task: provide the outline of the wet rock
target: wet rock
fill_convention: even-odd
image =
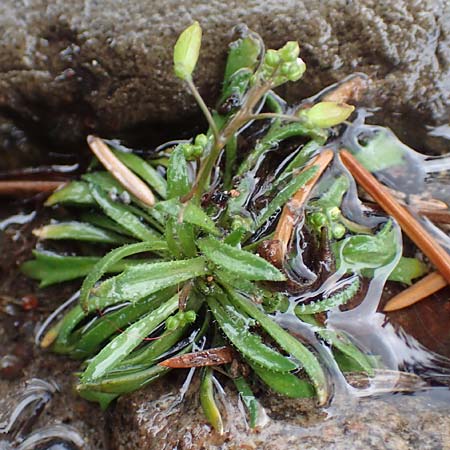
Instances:
[[[74,0],[68,3],[63,0],[26,2],[13,0],[4,0],[0,6],[0,107],[8,117],[13,117],[57,143],[79,142],[90,131],[114,135],[147,122],[175,121],[199,112],[191,98],[171,73],[171,50],[179,32],[194,19],[198,19],[204,29],[204,42],[196,77],[201,92],[212,105],[216,97],[232,27],[242,22],[261,34],[269,47],[277,47],[289,39],[298,39],[302,45],[302,54],[309,69],[303,82],[282,90],[291,100],[310,94],[355,71],[365,72],[373,79],[369,104],[385,108],[381,118],[391,122],[408,137],[411,121],[422,124],[445,123],[449,116],[450,51],[450,6],[444,1],[389,0],[381,2],[370,0],[321,2],[317,0],[293,2],[243,0],[239,2],[188,0],[176,1]]]
[[[262,397],[262,401],[270,418],[268,423],[257,431],[250,431],[247,427],[246,420],[238,403],[236,393],[225,387],[226,398],[220,407],[225,420],[225,432],[221,437],[207,424],[195,396],[189,393],[183,402],[179,402],[178,393],[179,386],[175,384],[170,389],[166,380],[119,400],[109,421],[111,450],[128,450],[141,448],[163,450],[168,449],[191,450],[219,448],[223,450],[246,449],[271,450],[296,449],[319,449],[332,448],[336,450],[388,448],[394,450],[401,449],[446,448],[450,437],[450,408],[448,399],[431,403],[426,395],[374,398],[348,400],[331,408],[328,412],[317,410],[310,400],[285,400],[274,395]]]

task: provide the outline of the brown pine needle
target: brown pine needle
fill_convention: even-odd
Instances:
[[[429,259],[435,266],[445,279],[450,283],[450,256],[439,244],[434,238],[413,215],[394,198],[382,184],[378,182],[374,176],[366,169],[362,166],[352,154],[345,150],[341,150],[340,154],[342,161],[356,180],[375,200],[383,209],[383,210],[396,219],[402,229],[417,246]]]
[[[389,312],[405,308],[426,298],[445,287],[447,283],[446,279],[438,272],[432,272],[419,281],[390,299],[384,307],[384,312]]]
[[[44,192],[52,192],[64,184],[65,184],[65,181],[30,181],[12,180],[10,181],[0,181],[0,196],[7,196],[22,197],[23,195],[39,193]]]
[[[304,171],[316,165],[318,169],[314,176],[300,189],[293,196],[285,205],[275,231],[273,241],[278,242],[279,250],[276,255],[276,264],[281,264],[284,258],[295,224],[298,219],[299,211],[305,204],[313,188],[333,158],[334,154],[332,150],[325,150],[320,154],[302,171]]]
[[[101,138],[90,135],[87,139],[89,147],[103,165],[120,184],[128,191],[145,204],[152,207],[155,203],[155,198],[152,192],[148,186],[119,160]]]
[[[165,360],[159,363],[160,366],[175,368],[188,368],[220,365],[229,363],[233,361],[233,351],[228,347],[225,346],[216,348],[189,353],[180,356],[176,356]]]

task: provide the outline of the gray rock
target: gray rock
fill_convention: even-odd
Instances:
[[[290,101],[311,94],[355,71],[365,72],[373,79],[369,101],[370,105],[384,108],[384,119],[395,118],[398,129],[411,129],[411,123],[446,123],[450,109],[450,7],[446,0],[384,0],[333,0],[326,2],[307,0],[293,2],[244,0],[239,1],[169,0],[162,1],[96,0],[2,0],[0,7],[0,107],[8,117],[30,124],[47,138],[60,143],[78,142],[90,131],[114,135],[144,123],[174,121],[199,113],[192,99],[171,73],[172,47],[180,31],[196,18],[204,29],[203,49],[195,79],[202,93],[212,105],[218,90],[228,43],[232,37],[232,27],[242,22],[261,34],[269,47],[278,47],[287,40],[298,39],[302,46],[302,55],[310,68],[303,82],[283,88]]]
[[[185,450],[213,449],[228,450],[246,449],[251,450],[317,450],[321,449],[350,450],[388,449],[392,450],[447,449],[450,441],[450,408],[447,400],[430,402],[426,396],[388,396],[383,398],[349,399],[327,411],[315,409],[312,400],[289,400],[272,395],[263,395],[262,401],[270,418],[265,426],[256,431],[249,430],[235,392],[225,387],[225,396],[220,406],[224,420],[224,433],[222,437],[210,427],[204,417],[193,389],[188,392],[183,401],[179,401],[179,385],[171,385],[166,381],[154,383],[145,389],[120,399],[108,420],[111,450],[129,450],[133,449],[162,450],[174,449]]]

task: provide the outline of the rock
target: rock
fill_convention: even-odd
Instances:
[[[7,116],[26,124],[48,140],[62,144],[79,143],[87,133],[94,131],[106,135],[117,135],[143,124],[179,121],[198,112],[192,98],[172,73],[172,48],[179,32],[196,18],[205,30],[202,51],[195,78],[202,94],[212,106],[220,84],[226,51],[235,24],[244,23],[261,34],[268,47],[278,47],[287,40],[298,39],[309,70],[303,82],[282,89],[291,101],[307,96],[355,71],[365,72],[373,79],[368,104],[383,108],[382,119],[396,126],[404,135],[417,137],[417,124],[445,123],[449,118],[450,50],[450,6],[444,1],[385,0],[330,1],[308,0],[293,2],[243,0],[238,2],[190,0],[174,1],[83,0],[63,1],[34,0],[30,2],[3,0],[0,6],[0,106]]]
[[[129,450],[134,449],[163,450],[176,448],[180,450],[215,449],[228,450],[246,449],[271,450],[307,450],[331,448],[335,450],[387,448],[393,450],[433,448],[440,449],[447,448],[450,436],[450,420],[448,398],[436,403],[430,403],[426,396],[387,396],[382,398],[350,399],[329,409],[328,414],[324,411],[320,412],[314,407],[311,400],[285,400],[273,395],[264,395],[262,401],[270,418],[267,424],[258,431],[249,431],[245,417],[238,403],[236,393],[225,385],[225,401],[220,405],[225,422],[225,432],[221,437],[208,425],[198,404],[197,397],[189,390],[183,401],[179,402],[179,385],[165,381],[152,384],[147,388],[120,399],[108,420],[111,450]]]

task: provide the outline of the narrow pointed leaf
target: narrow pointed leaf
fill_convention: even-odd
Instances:
[[[288,372],[297,368],[296,364],[273,349],[264,344],[260,336],[249,331],[249,319],[237,310],[230,304],[222,304],[212,297],[208,297],[208,304],[212,312],[220,327],[230,341],[241,354],[247,359],[258,365],[273,371]]]
[[[129,353],[141,343],[143,339],[147,336],[162,322],[171,314],[178,309],[178,295],[176,295],[158,308],[142,317],[140,320],[129,327],[122,333],[115,338],[96,355],[90,362],[82,376],[81,381],[89,381],[98,379],[103,376],[117,364],[121,362]]]
[[[42,239],[48,239],[59,240],[63,239],[102,243],[109,244],[123,244],[130,241],[126,238],[111,231],[106,230],[87,223],[73,221],[69,222],[62,222],[60,223],[47,225],[33,231],[35,235]]]
[[[46,206],[52,206],[56,204],[71,204],[78,205],[87,206],[91,205],[95,203],[93,198],[90,192],[88,184],[84,182],[80,181],[73,181],[68,184],[62,188],[54,192],[53,194],[49,196],[45,203]]]
[[[135,237],[144,241],[153,241],[158,238],[159,233],[145,225],[137,216],[132,213],[123,205],[117,202],[112,201],[106,193],[101,189],[93,185],[90,186],[92,195],[105,214],[129,232]]]
[[[235,273],[245,279],[250,280],[260,280],[281,281],[285,280],[285,276],[275,267],[259,256],[249,252],[231,246],[213,238],[203,238],[198,242],[198,246],[204,255],[212,262],[218,266],[231,272]]]
[[[315,355],[294,337],[282,328],[253,303],[238,293],[232,288],[228,286],[227,290],[230,294],[230,298],[235,305],[240,308],[257,321],[266,332],[289,354],[299,361],[310,378],[315,387],[320,404],[325,404],[329,396],[329,391],[327,379],[324,371]]]
[[[182,146],[177,146],[172,152],[169,160],[169,164],[167,170],[167,196],[169,199],[182,197],[190,191],[190,183],[187,163]]]
[[[91,295],[91,300],[88,305],[88,311],[104,308],[109,305],[115,304],[121,301],[136,301],[155,292],[166,287],[173,286],[193,278],[207,274],[207,267],[204,258],[199,257],[197,258],[179,261],[175,261],[144,264],[127,269],[121,274],[105,281],[98,287],[93,289]]]
[[[113,267],[126,257],[140,253],[167,249],[166,245],[163,241],[153,240],[154,241],[126,245],[115,249],[108,253],[97,262],[83,282],[80,293],[80,303],[86,311],[88,308],[88,300],[90,291],[101,277]]]

